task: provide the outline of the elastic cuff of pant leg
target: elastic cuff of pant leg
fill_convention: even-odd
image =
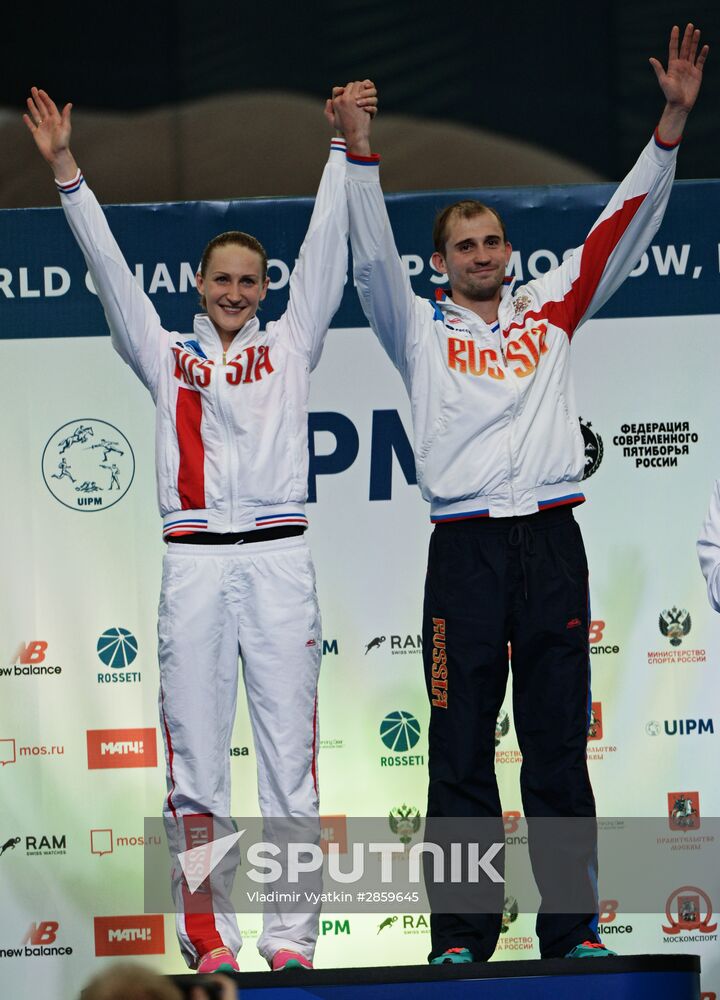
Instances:
[[[280,951],[285,950],[291,951],[299,954],[311,962],[314,960],[314,955],[315,947],[309,948],[305,945],[299,945],[295,942],[285,939],[278,940],[274,939],[268,944],[258,945],[258,951],[261,957],[270,965],[274,956]]]
[[[487,961],[494,951],[497,945],[497,939],[491,944],[487,941],[482,943],[477,941],[472,942],[461,938],[454,938],[444,944],[434,948],[428,956],[428,962],[432,962],[432,960],[439,957],[449,950],[455,948],[463,948],[468,950],[471,954],[473,958],[473,962]]]

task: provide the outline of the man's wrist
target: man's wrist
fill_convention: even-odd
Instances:
[[[679,116],[687,119],[692,108],[680,103],[675,103],[667,102],[664,110],[664,114],[670,114],[674,116]]]
[[[674,146],[680,142],[689,113],[690,109],[667,103],[657,127],[655,134],[663,145]]]

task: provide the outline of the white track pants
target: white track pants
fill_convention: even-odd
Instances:
[[[171,845],[182,851],[194,846],[185,835],[183,816],[207,814],[220,818],[231,816],[229,753],[235,715],[238,680],[238,654],[241,658],[257,761],[260,811],[264,817],[318,817],[317,761],[317,687],[322,650],[321,627],[311,555],[304,536],[242,545],[197,545],[169,544],[164,560],[159,612],[160,714],[166,752],[168,794],[163,811]],[[202,954],[222,944],[237,953],[241,940],[234,912],[194,913],[176,865],[173,875],[178,935],[183,956],[192,968]],[[268,962],[278,949],[288,948],[312,959],[318,930],[318,913],[266,913],[258,950]],[[214,837],[228,833],[223,826]],[[216,910],[229,910],[226,902]]]

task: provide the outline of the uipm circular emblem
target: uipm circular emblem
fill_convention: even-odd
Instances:
[[[110,423],[94,418],[84,418],[66,423],[50,437],[43,452],[42,461],[43,478],[48,489],[57,500],[65,506],[81,512],[104,510],[114,505],[127,493],[134,478],[135,462],[133,450],[126,436]]]

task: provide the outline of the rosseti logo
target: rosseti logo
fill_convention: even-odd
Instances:
[[[157,766],[157,751],[156,730],[151,728],[92,730],[87,731],[87,743],[88,769],[96,769],[152,767]]]
[[[134,635],[125,628],[114,627],[106,630],[99,638],[97,642],[97,655],[105,665],[115,669],[125,669],[135,660],[138,650],[138,644]]]
[[[415,746],[419,741],[421,729],[417,719],[407,711],[397,710],[388,714],[383,720],[380,726],[380,736],[385,746],[392,751],[402,753]]]
[[[98,639],[96,649],[99,659],[110,670],[97,672],[97,682],[101,684],[124,684],[141,682],[142,678],[139,671],[128,669],[137,657],[138,649],[138,642],[134,635],[127,629],[119,627],[113,627],[107,629]]]

